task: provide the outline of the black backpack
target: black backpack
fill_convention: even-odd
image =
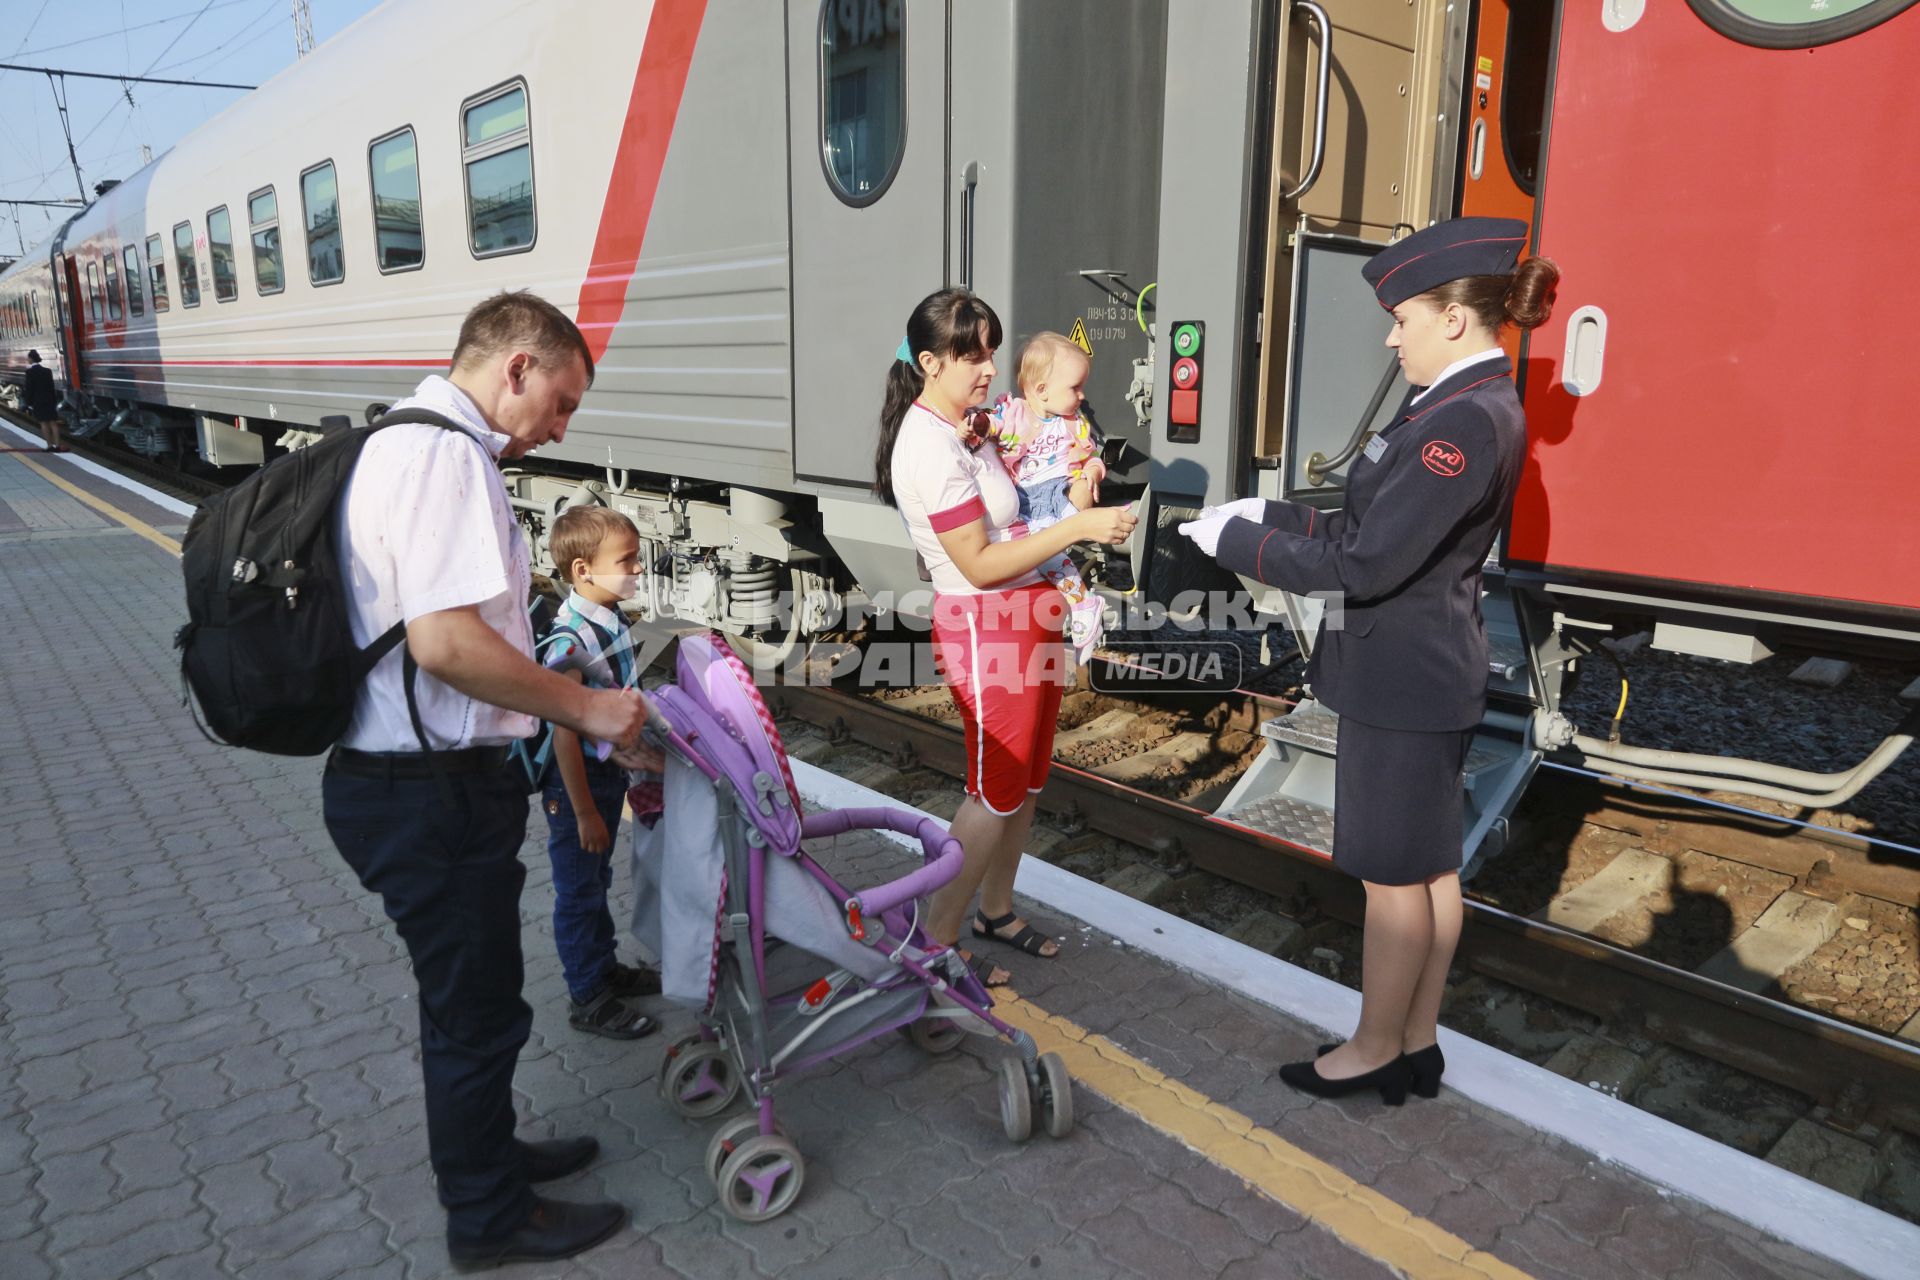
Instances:
[[[335,539],[335,510],[362,450],[375,432],[389,426],[418,423],[461,432],[459,425],[431,411],[403,408],[366,427],[334,430],[319,441],[275,460],[239,484],[205,502],[191,520],[181,550],[189,619],[176,635],[184,687],[191,690],[214,740],[275,755],[312,756],[325,752],[347,732],[359,686],[374,665],[404,639],[404,622],[395,625],[362,650],[353,639]],[[405,684],[416,733],[420,733],[409,653]]]

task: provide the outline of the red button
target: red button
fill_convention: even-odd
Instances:
[[[1196,390],[1174,389],[1171,393],[1169,407],[1169,420],[1171,424],[1189,426],[1198,425],[1198,412],[1199,396]]]
[[[1201,374],[1197,361],[1189,357],[1179,359],[1175,364],[1172,371],[1173,387],[1180,389],[1192,389],[1198,386]]]

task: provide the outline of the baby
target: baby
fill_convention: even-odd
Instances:
[[[1097,501],[1099,485],[1107,473],[1098,455],[1100,443],[1089,422],[1080,413],[1090,362],[1084,352],[1060,333],[1045,331],[1035,334],[1022,351],[1018,373],[1021,399],[1003,397],[992,412],[992,437],[1005,466],[1020,490],[1021,516],[1030,532],[1045,528]]]
[[[1025,534],[1041,530],[1093,504],[1106,471],[1098,456],[1099,440],[1090,423],[1080,415],[1090,363],[1084,352],[1059,333],[1044,331],[1034,335],[1022,352],[1018,373],[1021,398],[1002,397],[989,414],[978,414],[970,421],[969,443],[990,442],[1018,489]],[[1088,662],[1101,638],[1104,624],[1102,600],[1087,588],[1072,559],[1063,555],[1039,566],[1039,574],[1063,593],[1069,606],[1066,640],[1081,664]]]

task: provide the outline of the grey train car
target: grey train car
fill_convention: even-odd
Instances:
[[[1347,462],[1400,401],[1380,313],[1358,272],[1367,255],[1406,230],[1465,212],[1524,217],[1568,273],[1556,319],[1515,352],[1535,437],[1520,509],[1488,581],[1492,708],[1468,770],[1469,851],[1491,849],[1545,750],[1572,745],[1609,773],[1831,798],[1863,785],[1906,745],[1895,733],[1845,779],[1665,752],[1655,761],[1576,730],[1558,712],[1563,679],[1602,634],[1652,620],[1656,646],[1751,661],[1781,629],[1920,652],[1920,546],[1909,505],[1885,479],[1913,474],[1917,443],[1864,414],[1828,428],[1822,456],[1875,461],[1801,473],[1802,496],[1829,503],[1786,556],[1764,503],[1700,500],[1734,436],[1795,427],[1789,355],[1755,332],[1741,362],[1648,316],[1673,298],[1724,316],[1727,279],[1686,274],[1716,260],[1806,261],[1793,219],[1750,219],[1729,200],[1786,208],[1816,192],[1848,211],[1849,239],[1901,241],[1920,163],[1860,160],[1855,140],[1920,137],[1920,105],[1892,87],[1920,54],[1920,9],[1874,0],[1840,17],[1758,21],[1717,0],[1667,5],[1391,0],[472,0],[457,16],[432,0],[393,0],[112,188],[0,279],[0,304],[25,295],[30,328],[0,330],[0,368],[12,379],[32,341],[55,363],[73,418],[149,452],[244,466],[378,411],[443,364],[463,312],[499,288],[533,288],[576,316],[598,360],[598,378],[566,437],[510,473],[539,560],[547,521],[569,502],[606,502],[636,519],[654,567],[641,612],[719,628],[774,657],[843,624],[849,606],[925,598],[900,518],[869,495],[882,379],[913,303],[952,282],[983,293],[1007,323],[1002,367],[1036,330],[1070,332],[1093,352],[1089,404],[1118,465],[1111,496],[1143,504],[1141,534],[1102,578],[1169,606],[1196,590],[1238,590],[1310,641],[1319,603],[1234,580],[1195,558],[1169,527],[1201,506],[1252,493],[1338,507]],[[1268,749],[1218,813],[1322,850],[1332,798],[1330,720],[1310,703],[1267,727]],[[1898,364],[1861,357],[1895,321],[1858,302],[1836,307],[1811,269],[1768,286],[1812,301],[1856,403],[1898,403]],[[1848,103],[1817,117],[1693,109],[1699,85],[1764,103],[1784,73],[1807,99]],[[1621,227],[1700,217],[1711,226],[1669,245],[1621,235]],[[1740,175],[1703,195],[1689,176],[1738,159]],[[1875,557],[1846,556],[1850,528],[1872,533]],[[1818,159],[1815,184],[1777,155]],[[1779,61],[1777,50],[1818,47],[1830,57]],[[1625,287],[1638,278],[1663,282],[1659,301]],[[1738,419],[1701,408],[1744,396]],[[1608,144],[1631,118],[1635,148]]]

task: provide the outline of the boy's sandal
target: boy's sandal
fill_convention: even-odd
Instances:
[[[575,1029],[617,1040],[639,1039],[658,1030],[658,1023],[650,1017],[626,1005],[618,994],[608,987],[586,1004],[570,1002],[569,1025]]]
[[[616,996],[641,997],[659,995],[662,990],[661,976],[657,970],[646,966],[634,967],[615,962],[608,973],[607,982],[609,988]]]
[[[977,911],[973,929],[974,936],[1004,943],[1015,947],[1028,955],[1049,959],[1058,958],[1058,948],[1049,954],[1045,949],[1053,940],[1019,919],[1017,912],[1010,911],[997,919],[990,919],[981,911]],[[999,931],[1017,923],[1019,930],[1010,936],[1003,936]]]

